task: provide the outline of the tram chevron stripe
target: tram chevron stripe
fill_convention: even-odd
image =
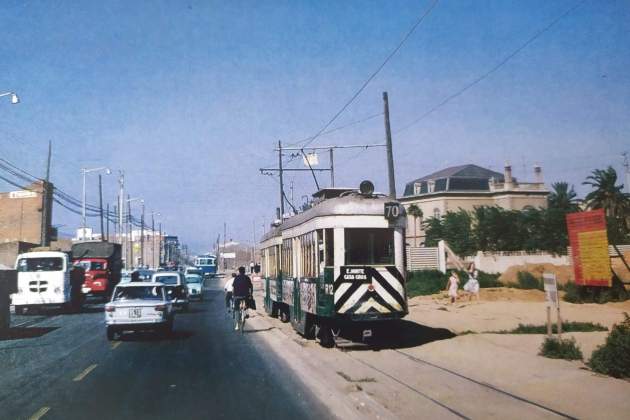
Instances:
[[[338,312],[343,313],[347,312],[350,308],[354,307],[358,302],[359,304],[361,299],[368,289],[368,284],[359,284],[354,293],[346,300],[338,311]]]
[[[387,303],[384,298],[373,291],[365,294],[365,298],[358,302],[351,308],[346,312],[351,313],[367,313],[372,308],[376,311],[382,313],[387,313],[396,312],[396,310]],[[364,312],[357,312],[361,310]]]
[[[375,281],[377,282],[372,282],[376,293],[380,296],[396,311],[403,311],[403,306],[397,298],[395,294],[393,295],[386,290],[379,281]]]
[[[382,278],[386,281],[397,291],[399,295],[404,296],[404,290],[402,277],[399,275],[398,270],[394,267],[385,267],[383,268],[377,268],[376,270],[378,274],[382,276]]]
[[[347,282],[345,283],[341,283],[337,288],[334,293],[335,299],[335,303],[344,295],[351,286],[352,284]]]
[[[406,304],[404,295],[404,291],[397,290],[396,288],[392,286],[392,282],[386,280],[386,279],[382,277],[380,272],[376,272],[373,278],[373,284],[377,284],[382,287],[387,294],[397,301],[401,308],[405,308]],[[400,284],[395,278],[393,282]]]

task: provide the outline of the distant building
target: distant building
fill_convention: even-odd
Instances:
[[[549,191],[545,187],[542,178],[542,169],[538,166],[534,166],[534,182],[519,182],[512,174],[511,165],[506,165],[503,174],[472,164],[450,167],[414,180],[406,184],[403,197],[399,198],[407,210],[413,203],[422,210],[423,217],[418,219],[408,215],[407,244],[414,246],[420,246],[424,244],[425,233],[422,221],[432,217],[441,217],[447,212],[462,209],[470,211],[479,206],[497,206],[510,210],[521,210],[526,207],[546,208]]]

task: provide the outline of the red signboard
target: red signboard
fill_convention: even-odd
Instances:
[[[612,275],[608,250],[608,241],[606,227],[606,217],[603,209],[568,214],[566,218],[570,245],[572,250],[572,258],[576,284],[590,286],[611,286]]]

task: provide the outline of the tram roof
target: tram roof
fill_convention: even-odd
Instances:
[[[377,216],[384,217],[384,203],[392,201],[389,197],[381,196],[367,196],[357,193],[353,193],[348,195],[326,199],[316,203],[313,207],[286,220],[280,226],[275,227],[261,238],[261,242],[281,235],[281,231],[287,229],[297,226],[310,220],[318,217],[333,216]],[[404,208],[401,206],[404,215]]]

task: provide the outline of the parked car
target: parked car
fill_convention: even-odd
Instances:
[[[172,301],[166,290],[165,286],[159,283],[149,282],[132,282],[134,283],[118,284],[115,288],[110,302],[105,305],[105,322],[107,326],[107,336],[108,340],[114,340],[124,331],[132,331],[151,330],[165,334],[169,334],[173,329],[174,313]]]
[[[203,298],[203,279],[202,275],[194,274],[189,274],[185,276],[186,280],[189,300],[197,299],[201,301]]]
[[[153,270],[145,269],[139,269],[135,270],[138,271],[140,279],[146,281],[150,281],[154,272]]]
[[[188,310],[189,303],[188,298],[188,293],[186,279],[183,273],[170,271],[168,272],[162,272],[154,273],[151,278],[151,282],[158,282],[163,284],[167,292],[173,300],[173,304],[176,308],[180,308],[184,311]]]

